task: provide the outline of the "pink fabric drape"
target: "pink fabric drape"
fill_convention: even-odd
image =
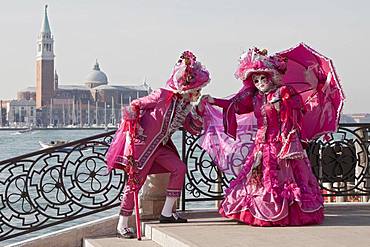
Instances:
[[[204,134],[200,137],[199,142],[202,148],[209,154],[212,159],[218,166],[220,170],[228,174],[237,175],[244,163],[249,153],[253,150],[256,131],[256,118],[254,117],[254,113],[249,113],[241,115],[236,115],[236,122],[237,126],[236,133],[236,140],[224,133],[224,126],[222,109],[218,107],[208,104],[206,104],[204,114]]]

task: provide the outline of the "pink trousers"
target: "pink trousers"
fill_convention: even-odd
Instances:
[[[145,181],[148,174],[163,173],[170,173],[169,183],[168,184],[166,194],[170,197],[179,197],[181,193],[183,187],[186,170],[186,166],[181,160],[175,152],[175,151],[166,146],[160,145],[157,149],[153,154],[139,174],[139,178],[141,182],[138,187],[141,188]],[[123,197],[121,203],[120,215],[128,216],[132,215],[133,210],[134,206],[134,193],[130,189],[128,185],[126,185],[123,192]]]

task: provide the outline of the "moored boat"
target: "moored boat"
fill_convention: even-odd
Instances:
[[[29,128],[22,129],[17,131],[17,133],[21,134],[26,133],[33,131],[33,128],[31,127],[27,127]]]
[[[62,140],[57,140],[55,141],[51,141],[48,143],[44,143],[46,142],[39,141],[39,143],[42,149],[44,149],[54,147],[60,146],[65,144],[69,142],[70,141]]]

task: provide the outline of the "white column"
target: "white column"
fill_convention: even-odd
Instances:
[[[63,123],[63,128],[66,124],[65,113],[65,106],[64,101],[62,107],[62,111],[63,117],[62,115]]]
[[[88,119],[87,122],[88,126],[90,126],[90,102],[88,99],[88,107],[87,111],[88,115]]]
[[[120,105],[121,107],[120,108],[119,119],[122,119],[122,115],[123,101],[123,96],[121,93],[120,98]]]
[[[104,104],[104,125],[107,126],[107,105],[105,101]]]
[[[95,116],[96,126],[98,126],[98,103],[96,100],[95,109]]]
[[[80,127],[84,126],[83,125],[82,116],[82,103],[80,98],[79,102],[80,112]]]
[[[19,115],[19,122],[21,125],[21,115],[22,117],[21,110],[21,106],[18,107]]]
[[[114,99],[112,95],[112,105],[111,114],[112,124],[115,125],[115,111],[114,104],[114,102],[115,104]]]
[[[53,100],[51,97],[50,102],[50,125],[53,125]]]
[[[75,107],[76,109],[75,104],[75,98],[73,98],[72,111],[72,125],[75,125],[76,123],[76,110]]]

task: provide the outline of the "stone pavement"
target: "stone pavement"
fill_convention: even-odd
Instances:
[[[86,247],[119,246],[157,246],[176,247],[180,246],[225,247],[231,246],[236,247],[240,246],[247,247],[252,247],[256,246],[261,247],[269,246],[280,247],[299,247],[326,247],[330,246],[337,247],[370,247],[370,204],[366,203],[359,204],[355,204],[335,204],[327,205],[325,211],[326,218],[322,225],[314,226],[290,227],[252,227],[222,218],[216,212],[200,212],[194,213],[188,212],[189,223],[185,224],[159,224],[156,222],[149,222],[145,223],[145,237],[144,241],[130,240],[124,240],[112,237],[104,237],[96,239],[87,239],[84,243]]]
[[[131,239],[132,240],[119,239],[112,236],[112,237],[106,236],[108,237],[94,238],[84,240],[83,246],[86,247],[158,247],[162,246],[158,244],[153,241],[148,239],[144,239],[141,241],[139,241]]]

